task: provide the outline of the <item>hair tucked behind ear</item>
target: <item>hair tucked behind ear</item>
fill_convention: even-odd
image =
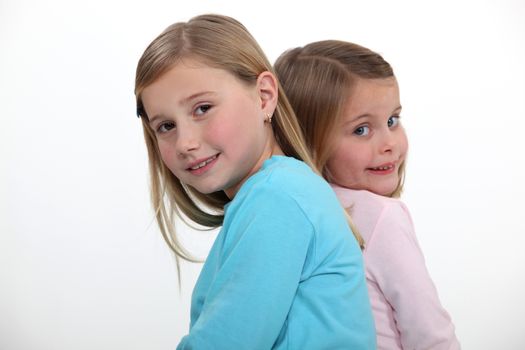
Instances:
[[[222,225],[224,214],[224,206],[229,200],[223,191],[209,194],[203,194],[180,182],[170,171],[162,161],[158,147],[155,133],[150,128],[147,115],[143,106],[141,94],[145,88],[154,82],[182,59],[187,58],[197,59],[208,66],[226,70],[247,84],[255,85],[258,75],[265,71],[273,72],[273,68],[257,43],[244,26],[233,18],[211,14],[194,17],[190,21],[177,23],[170,26],[154,40],[146,49],[139,61],[136,72],[135,91],[138,114],[141,118],[148,152],[151,181],[151,198],[159,227],[166,242],[177,256],[194,262],[194,257],[179,243],[174,227],[174,217],[188,218],[192,222],[208,228],[213,228]],[[294,113],[285,95],[279,86],[277,106],[273,118],[272,126],[276,140],[285,154],[304,161],[313,167],[310,155]]]
[[[333,152],[332,135],[339,126],[343,113],[343,109],[350,95],[353,84],[356,78],[367,79],[381,79],[395,77],[392,68],[379,54],[359,45],[347,42],[334,40],[325,40],[311,43],[303,47],[298,47],[287,51],[278,58],[274,66],[279,79],[300,122],[306,141],[312,152],[315,164],[326,179],[330,181],[330,173],[326,166],[329,156]],[[404,162],[399,169],[400,180],[396,189],[390,196],[397,197],[402,193],[405,170]]]

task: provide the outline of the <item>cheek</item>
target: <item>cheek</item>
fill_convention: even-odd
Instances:
[[[340,143],[335,150],[331,155],[327,163],[328,168],[332,174],[339,176],[337,177],[344,176],[346,177],[351,176],[356,167],[362,162],[360,159],[360,152],[356,151],[355,148],[350,145],[344,143]]]
[[[202,139],[207,145],[213,149],[218,150],[224,150],[225,146],[227,148],[229,144],[235,145],[239,136],[238,133],[234,133],[234,128],[231,127],[230,123],[222,123],[214,121],[214,122],[207,125],[202,134]],[[227,140],[227,142],[224,141]]]
[[[209,123],[205,131],[204,137],[207,139],[222,139],[226,138],[231,137],[236,134],[234,132],[240,126],[235,124],[237,123],[227,120],[222,121],[217,118]]]
[[[400,146],[400,153],[405,157],[408,151],[409,146],[408,144],[408,140],[406,134],[403,129],[399,142]]]
[[[169,143],[161,141],[158,144],[158,146],[161,158],[164,163],[168,168],[172,169],[174,164],[174,162],[176,159],[176,153],[173,147],[171,147]]]
[[[239,115],[237,111],[230,111],[228,115],[223,118],[216,118],[208,124],[203,137],[211,146],[224,150],[228,150],[229,153],[239,153],[251,148],[254,153],[256,151],[252,148],[259,143],[261,134],[260,131],[264,129],[263,122],[257,123],[256,114],[246,113]],[[249,111],[248,106],[244,109]]]

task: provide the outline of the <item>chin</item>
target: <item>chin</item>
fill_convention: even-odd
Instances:
[[[189,186],[198,192],[202,194],[209,194],[215,192],[223,190],[221,189],[216,188],[216,186],[195,185],[187,183],[188,187]]]
[[[202,189],[197,189],[200,193],[205,194],[210,194],[216,192],[222,191],[222,189],[210,188],[204,188]]]
[[[397,185],[396,183],[396,186],[386,186],[378,187],[370,191],[379,195],[387,197],[390,197],[392,193],[396,190]]]

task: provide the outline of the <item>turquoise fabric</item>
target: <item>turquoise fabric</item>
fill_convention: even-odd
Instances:
[[[209,350],[252,349],[375,349],[375,330],[366,285],[361,251],[349,228],[341,206],[329,185],[303,162],[284,156],[274,156],[263,163],[262,168],[244,183],[232,201],[226,206],[224,224],[207,258],[193,292],[190,331],[182,340],[177,349]]]

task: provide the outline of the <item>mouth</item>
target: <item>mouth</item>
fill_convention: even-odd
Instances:
[[[219,154],[217,154],[213,156],[201,161],[197,162],[193,164],[185,170],[187,170],[193,172],[197,171],[205,167],[214,161],[218,158]]]
[[[392,173],[395,169],[395,163],[385,163],[387,164],[383,164],[377,167],[373,167],[367,168],[367,170],[373,173],[378,174],[388,174]]]

